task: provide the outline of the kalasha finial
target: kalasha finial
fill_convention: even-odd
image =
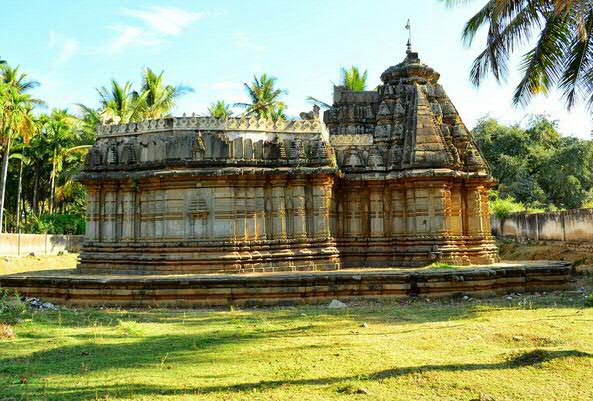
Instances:
[[[410,19],[408,19],[405,28],[408,32],[409,36],[407,44],[407,49],[406,53],[408,54],[412,53],[412,43],[411,28]]]

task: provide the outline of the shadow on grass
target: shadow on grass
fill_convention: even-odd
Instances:
[[[311,379],[298,379],[276,380],[234,384],[235,385],[181,387],[175,388],[168,386],[132,384],[128,385],[124,384],[99,386],[91,386],[84,388],[64,388],[48,386],[47,390],[47,399],[66,400],[86,399],[98,396],[103,397],[127,397],[143,395],[181,395],[223,393],[250,393],[254,391],[272,390],[280,387],[295,386],[322,386],[336,384],[353,380],[360,381],[377,381],[390,378],[404,377],[411,374],[427,372],[455,372],[510,369],[518,369],[524,367],[538,367],[547,362],[567,358],[593,358],[593,354],[575,350],[545,350],[538,349],[528,352],[515,354],[509,358],[497,363],[426,365],[397,368],[379,371],[363,376],[348,376]]]

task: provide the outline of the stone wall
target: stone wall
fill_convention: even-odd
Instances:
[[[79,252],[81,248],[84,236],[80,235],[60,235],[38,234],[15,234],[5,233],[0,235],[0,256],[22,256],[31,254],[40,255],[54,255],[65,251],[75,253]]]
[[[513,213],[502,221],[491,215],[492,230],[494,235],[500,238],[511,239],[521,242],[555,242],[578,243],[593,243],[593,209],[573,209],[575,210],[541,213],[529,213],[525,212]]]

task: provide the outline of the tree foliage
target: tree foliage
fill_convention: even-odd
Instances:
[[[3,212],[7,211],[4,227],[9,231],[14,231],[19,227],[25,231],[34,233],[43,232],[71,234],[83,234],[84,222],[86,189],[74,179],[83,164],[86,153],[95,140],[96,125],[102,123],[124,123],[150,118],[159,118],[169,114],[179,96],[192,90],[186,87],[166,85],[163,79],[163,73],[157,74],[148,68],[143,71],[140,90],[135,91],[131,82],[121,83],[111,79],[110,86],[98,88],[99,106],[95,108],[79,104],[80,114],[76,116],[63,108],[33,115],[33,107],[43,103],[30,96],[27,92],[39,85],[17,69],[5,64],[0,67],[0,144],[3,156],[2,161],[6,171],[1,189],[6,188]]]
[[[522,78],[515,90],[513,101],[517,104],[527,104],[535,94],[547,94],[555,86],[562,91],[569,110],[579,98],[583,98],[591,109],[593,105],[593,2],[589,0],[487,0],[482,8],[468,20],[464,28],[462,37],[466,44],[471,45],[482,28],[486,28],[486,46],[474,61],[470,76],[473,83],[479,86],[489,72],[499,81],[508,76],[510,56],[521,46],[532,46],[523,56],[521,66]],[[450,5],[465,6],[470,0],[443,0]]]
[[[254,76],[252,82],[243,84],[246,93],[250,99],[250,103],[236,103],[235,105],[245,109],[245,114],[254,115],[259,118],[278,118],[284,115],[285,103],[280,99],[287,91],[276,87],[276,83],[277,79],[264,73],[258,77]]]
[[[593,198],[593,142],[575,138],[561,136],[557,130],[556,123],[543,116],[536,116],[531,119],[526,128],[516,125],[507,126],[491,118],[483,118],[473,130],[475,137],[491,168],[493,176],[498,180],[498,190],[501,199],[512,198],[527,208],[576,208],[581,207]]]
[[[348,69],[342,68],[341,73],[342,77],[341,80],[341,85],[345,86],[348,90],[355,91],[362,91],[366,90],[368,74],[367,70],[361,73],[360,69],[356,66],[352,66]]]
[[[222,99],[218,101],[213,103],[209,106],[208,110],[211,117],[223,119],[232,116],[233,113],[231,109],[231,105],[227,104]]]

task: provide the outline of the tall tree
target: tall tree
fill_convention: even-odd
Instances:
[[[20,138],[26,142],[36,131],[36,126],[32,117],[33,99],[29,94],[22,93],[17,86],[4,82],[0,82],[0,144],[2,148],[2,163],[0,173],[0,230],[1,232],[4,215],[4,203],[6,195],[6,185],[11,145],[15,139]]]
[[[158,118],[168,115],[175,105],[176,98],[194,90],[190,87],[178,85],[176,86],[163,84],[163,71],[157,74],[149,68],[145,68],[142,77],[142,85],[140,93],[135,96],[143,100],[142,117],[151,119]]]
[[[533,96],[541,93],[545,94],[555,87],[561,89],[568,109],[572,107],[579,98],[583,98],[589,107],[593,109],[593,48],[592,44],[593,24],[593,2],[589,0],[488,0],[485,4],[465,25],[462,36],[467,45],[471,45],[482,27],[486,28],[486,46],[474,61],[470,76],[472,82],[479,87],[488,73],[492,73],[496,79],[500,81],[508,76],[509,59],[513,52],[522,46],[531,44],[533,38],[537,36],[534,46],[525,53],[521,65],[522,78],[515,90],[513,98],[513,103],[525,105],[530,102]],[[469,0],[443,0],[449,5],[466,5]]]
[[[230,117],[233,113],[229,104],[226,104],[224,100],[220,100],[211,104],[208,109],[210,116],[216,118],[220,118],[222,119]]]
[[[254,76],[253,81],[249,84],[244,82],[244,88],[247,94],[250,99],[251,103],[237,103],[236,106],[241,107],[245,109],[245,114],[252,114],[260,118],[272,118],[280,107],[285,108],[286,106],[280,99],[282,95],[286,94],[286,91],[275,87],[276,82],[276,78],[263,73],[260,77]]]
[[[45,134],[52,149],[52,153],[51,160],[52,166],[50,178],[51,185],[50,190],[50,196],[49,213],[54,213],[54,206],[56,183],[57,178],[63,167],[63,159],[70,149],[73,142],[76,142],[77,136],[76,127],[78,120],[65,109],[55,109],[47,117],[43,119],[43,126]]]

